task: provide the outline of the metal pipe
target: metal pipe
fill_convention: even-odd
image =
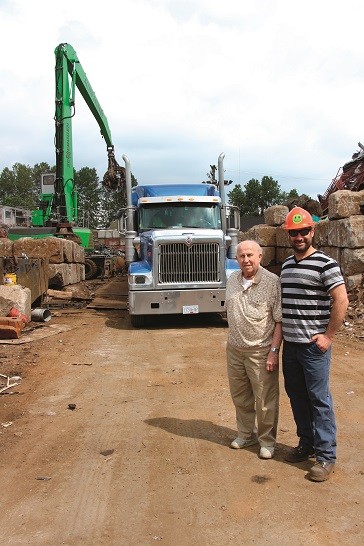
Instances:
[[[126,194],[126,222],[125,245],[125,260],[127,265],[134,261],[135,253],[133,242],[137,234],[134,230],[134,208],[132,204],[132,188],[131,173],[130,160],[126,155],[122,155],[125,165]]]
[[[226,208],[225,197],[224,176],[223,161],[226,153],[220,153],[218,160],[218,178],[219,188],[221,200],[221,205],[222,213],[221,211],[222,229],[225,235],[226,233],[227,226],[226,217]]]

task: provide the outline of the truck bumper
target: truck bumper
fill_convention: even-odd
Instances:
[[[155,291],[129,291],[129,313],[132,315],[151,315],[174,314],[211,313],[220,313],[225,311],[225,289],[195,289],[191,290],[177,290]]]

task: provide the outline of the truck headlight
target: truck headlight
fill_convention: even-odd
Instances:
[[[153,282],[152,274],[151,272],[149,273],[133,273],[129,274],[128,278],[129,286],[132,287],[149,287],[151,286]]]

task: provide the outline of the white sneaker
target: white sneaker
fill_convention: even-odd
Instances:
[[[260,448],[260,458],[265,459],[272,459],[274,455],[274,448],[273,446],[271,447],[265,446]]]
[[[255,444],[259,441],[258,440],[256,436],[251,437],[253,438],[247,439],[237,438],[231,442],[230,447],[234,449],[241,449]]]

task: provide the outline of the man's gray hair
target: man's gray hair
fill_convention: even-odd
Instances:
[[[263,253],[262,247],[255,241],[253,240],[243,240],[245,241],[241,241],[237,246],[237,254],[240,249],[241,249],[242,245],[247,243],[254,247],[260,255],[261,254]]]

